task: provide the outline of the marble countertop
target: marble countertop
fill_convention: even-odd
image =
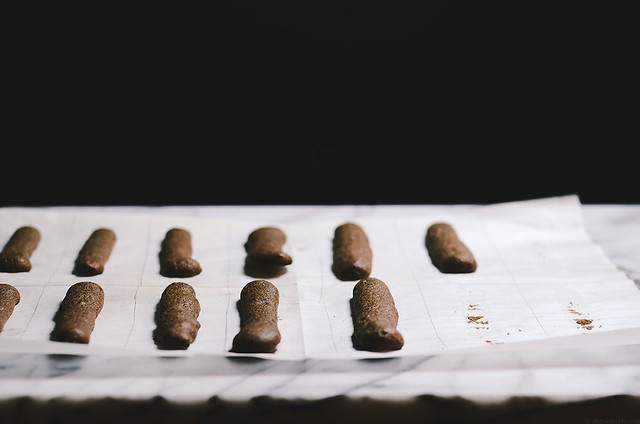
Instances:
[[[376,423],[392,417],[403,421],[429,416],[435,420],[450,417],[464,421],[470,414],[480,421],[510,416],[513,420],[572,416],[587,419],[628,417],[638,412],[636,399],[640,397],[640,339],[621,345],[609,345],[604,334],[602,343],[588,348],[573,347],[506,350],[373,360],[326,360],[272,361],[259,359],[197,356],[180,358],[87,356],[0,353],[0,421],[52,422],[63,418],[69,421],[108,416],[123,421],[136,416],[159,422],[180,416],[196,419],[213,416],[232,422],[244,422],[260,416],[262,421],[292,422],[302,418],[314,422],[325,422],[336,408],[344,413],[343,418],[366,417]],[[640,205],[583,205],[581,209],[588,233],[617,267],[640,287]],[[424,205],[398,206],[271,206],[262,208],[275,222],[297,221],[336,214],[350,219],[420,213]],[[187,214],[192,216],[241,219],[254,217],[256,207],[222,206],[200,207],[117,208],[132,213]],[[462,208],[466,206],[441,206],[445,208]]]

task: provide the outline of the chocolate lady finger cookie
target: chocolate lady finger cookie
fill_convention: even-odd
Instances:
[[[177,228],[173,228],[167,232],[165,237],[161,244],[161,250],[159,255],[160,265],[160,274],[166,277],[191,277],[200,274],[202,269],[199,263],[191,257],[192,253],[191,234],[187,230]]]
[[[248,239],[244,246],[247,253],[245,264],[245,274],[254,277],[262,277],[264,278],[275,277],[286,272],[285,266],[292,264],[292,257],[283,251],[283,246],[286,240],[286,235],[282,230],[272,227],[263,227],[255,230],[249,234]]]
[[[13,273],[20,272],[27,272],[31,270],[30,258],[33,252],[36,248],[40,240],[40,234],[38,230],[30,226],[25,226],[16,230],[4,247],[0,255],[0,272],[9,272]]]
[[[356,349],[372,351],[389,351],[402,349],[405,340],[397,329],[399,315],[393,298],[386,284],[378,279],[369,277],[361,280],[353,288],[352,308],[354,327],[353,342]]]
[[[241,292],[239,306],[241,313],[241,330],[234,338],[231,352],[252,353],[274,353],[281,339],[277,323],[277,317],[279,301],[279,292],[273,284],[265,280],[254,280],[245,285]]]
[[[114,245],[116,241],[115,233],[109,229],[102,228],[94,231],[85,243],[77,257],[73,273],[77,276],[92,276],[102,274],[106,263],[109,258]]]
[[[9,284],[0,284],[0,332],[2,332],[4,326],[12,314],[16,305],[20,302],[20,293],[16,288]]]
[[[468,248],[459,239],[454,229],[450,224],[444,223],[437,223],[430,226],[427,232],[425,243],[432,262],[442,273],[470,273],[476,271],[477,265],[474,256]]]
[[[332,270],[337,278],[344,281],[357,280],[368,277],[371,272],[372,264],[372,253],[367,236],[362,228],[356,224],[352,223],[346,223],[336,228],[333,241],[333,259]]]
[[[160,349],[185,350],[195,341],[200,325],[197,319],[200,313],[201,309],[194,290],[192,286],[183,282],[174,282],[166,287],[157,306],[156,310],[155,319],[157,327],[154,333],[154,339],[157,345]]]
[[[54,318],[55,326],[50,337],[52,341],[88,344],[98,316],[104,304],[104,293],[102,288],[97,284],[90,282],[78,282],[69,288]]]

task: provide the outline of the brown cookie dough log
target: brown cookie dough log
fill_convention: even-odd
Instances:
[[[427,232],[425,243],[432,262],[442,273],[470,273],[475,271],[477,267],[476,262],[472,253],[459,239],[453,227],[446,223],[437,223],[430,226]]]
[[[286,236],[284,232],[277,228],[271,227],[264,227],[254,230],[248,237],[248,239],[244,246],[247,253],[245,264],[245,274],[255,277],[274,277],[282,274],[287,271],[284,267],[291,264],[292,260],[291,256],[281,250],[286,240]]]
[[[388,351],[402,349],[404,342],[403,337],[397,329],[399,315],[393,298],[386,284],[380,280],[370,277],[361,280],[355,285],[353,290],[352,307],[354,327],[353,342],[356,349],[372,351]]]
[[[174,228],[168,231],[161,245],[161,251],[159,255],[160,263],[160,274],[166,277],[191,277],[199,274],[202,270],[200,265],[196,260],[191,257],[192,253],[191,236],[189,232],[182,229]]]
[[[2,332],[5,324],[12,314],[15,306],[19,303],[20,299],[20,295],[18,290],[11,285],[7,284],[0,284],[0,332]]]
[[[27,225],[16,230],[4,247],[0,255],[0,271],[13,273],[18,272],[27,272],[31,270],[31,264],[29,259],[36,248],[40,240],[40,232],[34,228]]]
[[[357,280],[368,277],[371,272],[372,264],[372,253],[367,236],[361,227],[353,223],[346,223],[336,228],[333,243],[333,259],[332,270],[337,278],[344,281]]]
[[[102,288],[97,284],[90,282],[78,282],[69,288],[54,318],[55,326],[50,337],[52,341],[89,344],[91,334],[94,328],[96,319],[102,309],[104,301],[104,293]]]
[[[92,276],[104,273],[104,267],[110,255],[116,240],[115,234],[112,230],[102,228],[95,230],[87,240],[81,250],[75,262],[73,274],[77,276]]]
[[[194,290],[192,286],[183,282],[174,282],[166,287],[156,308],[155,320],[157,327],[154,332],[153,336],[156,344],[160,349],[175,350],[185,350],[195,341],[200,325],[197,319],[200,313],[201,309]]]
[[[241,330],[234,338],[231,352],[252,353],[273,353],[282,338],[277,325],[277,314],[279,302],[279,292],[273,284],[265,280],[254,280],[245,285],[241,292],[239,306],[241,314]]]

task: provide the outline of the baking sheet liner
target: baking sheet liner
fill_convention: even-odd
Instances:
[[[607,344],[625,343],[628,334],[638,334],[640,318],[640,293],[632,281],[616,268],[585,232],[577,197],[569,196],[458,209],[433,208],[433,212],[407,218],[363,218],[356,221],[367,232],[373,252],[372,275],[388,284],[400,315],[398,327],[406,342],[401,351],[378,353],[355,350],[352,343],[353,326],[349,303],[355,282],[339,281],[331,271],[333,230],[346,221],[339,215],[307,222],[292,222],[278,225],[289,237],[283,249],[294,258],[284,275],[269,279],[280,290],[279,322],[282,340],[275,353],[246,355],[229,352],[233,338],[241,328],[237,304],[241,288],[254,278],[244,274],[244,244],[250,232],[271,222],[115,213],[76,210],[68,212],[44,208],[0,208],[0,243],[4,244],[18,227],[29,224],[39,229],[43,238],[31,258],[32,270],[27,273],[0,273],[0,282],[12,284],[20,291],[21,299],[0,336],[0,352],[174,356],[197,355],[254,356],[272,359],[351,359],[440,354],[452,352],[509,347],[561,346],[569,343],[588,344],[597,335],[610,332]],[[198,320],[202,324],[196,340],[186,351],[159,350],[153,342],[154,312],[164,288],[173,281],[185,281],[193,286],[202,309]],[[69,286],[78,281],[92,281],[103,286],[105,301],[88,346],[49,341],[55,313]],[[448,221],[477,258],[478,270],[470,274],[441,274],[431,263],[423,241],[429,224]],[[203,273],[191,278],[168,278],[160,275],[158,257],[161,242],[168,229],[184,228],[192,233],[193,257],[201,263]],[[104,227],[113,229],[118,238],[103,274],[91,277],[76,277],[72,273],[75,257],[93,230]]]

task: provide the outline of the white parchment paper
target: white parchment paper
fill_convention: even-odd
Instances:
[[[377,353],[354,350],[351,340],[353,328],[349,304],[354,283],[337,280],[331,271],[333,230],[345,221],[338,212],[330,219],[278,225],[289,237],[283,249],[293,256],[293,263],[283,275],[270,279],[280,291],[279,322],[282,340],[276,353],[254,355],[274,359],[329,358],[372,358],[392,356],[425,355],[471,349],[542,342],[547,347],[575,336],[584,344],[595,334],[638,330],[640,293],[633,283],[609,261],[600,248],[589,239],[582,223],[579,200],[572,196],[458,209],[433,207],[433,212],[410,218],[389,217],[356,221],[367,232],[373,252],[372,276],[387,282],[400,315],[399,326],[406,345],[397,352]],[[272,223],[185,217],[75,211],[71,213],[39,208],[0,208],[0,245],[21,225],[31,225],[39,229],[43,238],[31,258],[33,271],[18,274],[0,273],[0,282],[12,284],[19,290],[22,298],[0,336],[0,351],[46,353],[179,356],[184,355],[237,355],[228,351],[241,323],[236,305],[241,288],[254,278],[244,275],[244,243],[251,230]],[[151,336],[155,326],[153,315],[163,289],[174,280],[192,284],[202,308],[199,320],[202,325],[195,342],[185,351],[158,350]],[[85,280],[99,283],[105,291],[105,305],[98,318],[89,346],[48,341],[53,317],[70,284]],[[446,221],[454,226],[461,240],[471,249],[479,265],[473,274],[441,274],[431,263],[423,241],[429,224]],[[192,233],[193,257],[201,263],[204,272],[197,276],[180,280],[159,275],[158,253],[165,232],[177,226]],[[74,260],[91,231],[104,226],[114,230],[118,240],[102,275],[78,278],[72,274]]]

